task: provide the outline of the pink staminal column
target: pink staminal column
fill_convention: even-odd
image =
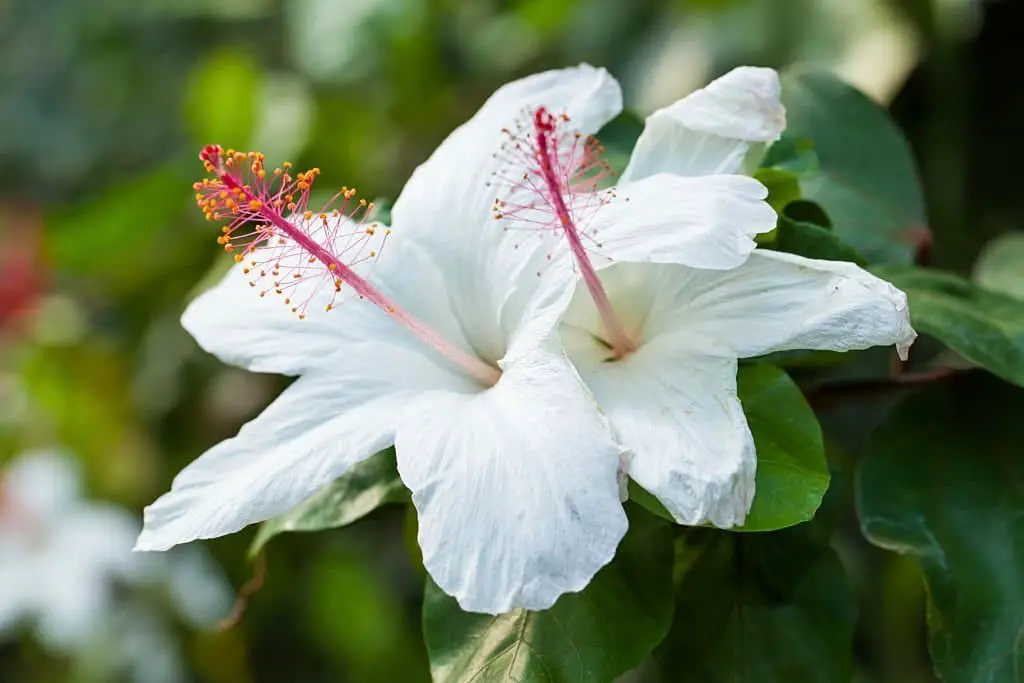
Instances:
[[[288,294],[298,289],[298,283],[312,279],[340,292],[343,285],[376,306],[430,347],[487,388],[496,384],[501,375],[498,369],[452,344],[417,318],[404,310],[353,269],[354,265],[377,256],[377,250],[365,251],[366,240],[376,235],[376,223],[364,227],[362,221],[372,206],[363,200],[351,204],[356,191],[345,187],[334,199],[343,201],[342,209],[314,212],[308,210],[309,193],[320,169],[292,174],[290,164],[267,171],[262,154],[235,152],[210,144],[199,154],[206,170],[215,177],[195,183],[196,201],[208,220],[225,222],[218,242],[254,275],[253,286],[262,278],[271,279],[271,286],[259,292],[262,297],[269,291],[285,296],[284,302],[302,319],[312,294],[303,301],[293,302]]]
[[[626,332],[611,303],[586,250],[572,208],[572,179],[580,176],[580,169],[571,167],[578,162],[585,167],[589,165],[584,154],[578,161],[574,145],[567,164],[561,159],[557,126],[560,120],[564,122],[568,121],[567,117],[556,118],[543,106],[535,111],[533,118],[533,148],[531,156],[538,166],[535,172],[543,183],[538,189],[543,193],[543,201],[555,215],[608,335],[608,340],[617,359],[627,356],[637,349],[637,345]]]

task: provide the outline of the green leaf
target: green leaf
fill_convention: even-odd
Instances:
[[[812,140],[784,135],[770,146],[761,162],[761,167],[755,175],[756,178],[762,170],[773,169],[789,173],[795,176],[811,173],[819,170],[820,164]]]
[[[937,671],[945,683],[999,683],[1022,680],[1024,669],[1024,467],[1021,446],[1024,442],[1024,392],[983,374],[975,373],[915,394],[898,407],[888,422],[876,431],[859,472],[857,499],[863,533],[876,545],[910,555],[920,564],[927,584],[930,650]]]
[[[885,109],[830,73],[797,69],[784,73],[782,98],[787,110],[788,125],[779,150],[768,155],[766,164],[781,164],[786,150],[800,150],[802,141],[809,140],[818,159],[818,169],[800,174],[802,196],[821,204],[833,220],[836,233],[874,263],[910,263],[914,255],[914,234],[926,226],[925,207],[921,188],[909,146]],[[808,167],[802,160],[797,166]]]
[[[867,264],[866,260],[851,246],[843,241],[834,231],[815,223],[794,218],[790,210],[795,205],[801,205],[809,202],[798,201],[788,205],[779,218],[774,248],[781,251],[795,254],[809,258],[852,262],[862,266]]]
[[[665,680],[697,683],[849,683],[852,673],[851,651],[856,611],[854,597],[837,556],[825,543],[817,539],[808,525],[768,534],[729,534],[714,530],[694,529],[681,538],[677,548],[676,617],[669,635],[654,654]]]
[[[761,168],[755,172],[754,177],[768,189],[768,202],[777,213],[781,214],[787,204],[800,199],[802,195],[797,175],[789,171],[773,168]]]
[[[908,294],[912,324],[917,331],[931,335],[968,360],[1013,383],[1024,386],[1024,302],[1010,297],[983,289],[952,273],[920,268],[881,267],[873,271]]]
[[[424,629],[434,683],[508,682],[525,683],[610,683],[619,675],[641,663],[666,634],[672,618],[672,603],[665,598],[671,593],[672,540],[670,526],[634,506],[629,506],[630,528],[611,563],[600,571],[581,593],[563,595],[552,608],[540,612],[517,610],[497,616],[461,612],[457,604],[428,579],[424,604]]]
[[[254,556],[274,537],[282,533],[296,531],[317,531],[345,526],[358,520],[384,504],[406,502],[409,496],[397,473],[394,448],[379,453],[356,465],[347,473],[286,514],[270,519],[262,524],[250,549],[250,556]]]
[[[811,519],[821,502],[830,480],[821,431],[818,421],[799,388],[783,371],[770,365],[752,364],[741,366],[738,375],[738,391],[757,449],[756,492],[751,511],[741,531],[765,531],[783,528]]]
[[[744,525],[734,531],[769,531],[788,527],[810,520],[820,505],[830,481],[820,425],[800,390],[784,371],[766,364],[741,365],[738,374],[738,391],[757,449],[756,493],[751,510]],[[629,498],[660,518],[673,521],[672,516],[654,496],[631,480],[629,486]]]

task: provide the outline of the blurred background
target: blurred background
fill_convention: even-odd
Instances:
[[[326,184],[354,184],[367,197],[394,198],[412,169],[501,83],[534,71],[586,61],[609,68],[623,83],[627,105],[643,117],[739,63],[775,66],[810,61],[833,69],[891,109],[916,150],[935,240],[931,262],[967,273],[992,238],[1013,239],[1024,218],[1024,198],[1007,166],[1024,154],[1024,93],[1016,77],[1024,60],[1024,4],[1005,0],[271,0],[0,0],[0,210],[0,466],[32,448],[59,449],[77,464],[86,498],[120,506],[134,516],[168,486],[175,472],[262,409],[283,386],[282,380],[226,367],[197,348],[177,320],[190,296],[230,267],[192,201],[191,183],[202,174],[195,154],[204,143],[264,151],[269,159],[321,167]],[[238,626],[226,631],[194,627],[166,601],[153,600],[145,613],[174,635],[177,680],[217,683],[426,681],[428,669],[418,621],[423,578],[409,547],[410,521],[394,506],[340,531],[280,536],[268,546],[266,579]],[[862,683],[933,682],[924,649],[922,595],[918,574],[898,558],[849,539],[842,555],[863,599],[855,653]],[[0,682],[163,681],[145,667],[84,665],[118,653],[90,643],[72,651],[56,651],[26,621],[0,632]],[[204,545],[225,573],[228,595],[251,578],[250,531]],[[154,662],[168,653],[167,640],[144,643],[142,660]],[[113,607],[115,619],[132,619],[131,612]]]

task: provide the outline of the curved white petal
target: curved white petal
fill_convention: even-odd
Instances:
[[[411,491],[419,517],[419,540],[426,568],[437,584],[466,610],[496,614],[515,608],[546,609],[563,593],[581,590],[601,567],[611,560],[628,524],[618,496],[619,451],[596,407],[562,353],[536,347],[507,364],[500,382],[487,391],[473,396],[437,392],[432,401],[424,401],[401,427],[396,444],[399,473]]]
[[[337,316],[327,312],[320,306],[313,307],[306,319],[301,320],[275,295],[260,296],[260,290],[249,285],[251,278],[243,273],[244,263],[232,268],[219,283],[193,300],[182,315],[182,325],[196,340],[201,347],[224,361],[253,371],[295,375],[302,373],[328,354],[338,350],[341,324]]]
[[[596,209],[585,222],[585,232],[597,246],[595,252],[614,261],[672,263],[711,269],[732,268],[742,263],[755,247],[754,235],[772,230],[776,223],[776,213],[766,202],[767,190],[760,182],[748,177],[736,175],[721,175],[690,178],[668,174],[660,174],[616,188],[610,201]]]
[[[679,283],[687,302],[678,324],[699,335],[718,340],[742,358],[783,350],[802,349],[841,351],[858,350],[876,346],[895,345],[903,358],[917,335],[911,327],[906,295],[887,282],[850,263],[809,259],[794,255],[766,250],[756,250],[742,266],[732,271],[692,273],[687,284]]]
[[[664,172],[690,176],[739,172],[750,153],[777,139],[785,127],[785,111],[780,100],[781,89],[777,73],[769,68],[739,67],[677,102],[650,115],[634,149],[630,162],[620,179],[623,184]]]
[[[584,135],[592,134],[621,111],[622,97],[618,84],[605,70],[584,64],[573,68],[543,72],[508,84],[496,91],[470,120],[456,129],[411,176],[392,209],[393,248],[397,250],[402,242],[415,241],[431,253],[443,268],[453,310],[473,348],[491,361],[501,357],[531,295],[530,290],[546,266],[540,235],[506,230],[493,216],[493,200],[510,192],[493,174],[519,178],[521,171],[500,149],[507,136],[503,129],[516,128],[516,121],[527,121],[539,106],[570,116],[570,126]]]
[[[334,354],[328,366],[299,378],[256,419],[242,427],[238,435],[216,445],[178,474],[171,490],[146,509],[144,527],[136,545],[136,550],[163,550],[187,541],[224,535],[291,509],[356,463],[391,444],[404,410],[428,389],[472,391],[474,385],[427,355],[429,351],[400,331],[390,337],[368,333],[364,341],[347,344],[343,354]]]
[[[570,357],[611,423],[618,441],[632,453],[628,475],[657,498],[680,524],[694,525],[708,523],[724,528],[742,524],[753,500],[756,459],[754,444],[736,392],[736,359],[691,348],[677,335],[661,335],[645,343],[637,352],[622,360],[607,363],[606,349],[595,343],[588,330],[566,325],[561,332]]]

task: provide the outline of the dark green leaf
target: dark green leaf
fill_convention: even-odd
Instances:
[[[829,483],[829,475],[819,423],[800,390],[784,372],[770,365],[752,364],[741,366],[738,376],[739,396],[757,447],[757,475],[754,503],[742,531],[764,531],[783,528],[811,519],[819,506]]]
[[[563,595],[553,607],[541,612],[517,610],[496,617],[462,612],[456,602],[428,580],[424,605],[424,630],[435,683],[507,682],[526,683],[609,683],[626,671],[638,665],[664,637],[672,618],[671,589],[672,542],[670,525],[630,505],[630,528],[613,561],[598,573],[587,588],[580,593]]]
[[[800,150],[802,141],[809,140],[817,157],[819,169],[800,174],[802,197],[821,203],[833,221],[836,232],[872,262],[909,263],[914,256],[914,234],[926,226],[925,209],[920,184],[908,144],[883,108],[830,73],[792,69],[783,77],[783,101],[787,109],[788,127],[783,139],[766,159],[766,164],[784,164],[787,150]]]
[[[824,229],[831,230],[833,226],[831,220],[821,206],[813,201],[799,199],[786,205],[784,212],[790,220],[812,224]]]
[[[377,454],[353,467],[350,471],[286,514],[271,519],[263,523],[252,544],[249,554],[254,556],[274,537],[282,533],[296,531],[315,531],[340,527],[353,523],[384,504],[408,501],[408,494],[397,473],[394,449],[388,449]]]
[[[779,220],[774,248],[780,251],[791,253],[810,258],[827,260],[848,261],[864,266],[867,262],[853,247],[847,244],[833,231],[809,222],[794,220],[784,213]]]
[[[817,171],[820,165],[812,141],[806,138],[785,135],[770,146],[763,159],[757,176],[761,170],[772,169],[787,172],[795,176],[811,173]]]
[[[851,676],[851,654],[856,606],[841,565],[832,549],[817,539],[807,524],[775,533],[738,535],[694,528],[681,538],[677,549],[676,616],[671,631],[655,654],[666,681],[684,681],[688,683],[849,683]]]
[[[916,330],[934,337],[970,361],[1013,383],[1024,386],[1024,302],[1010,297],[983,289],[954,274],[921,268],[883,267],[874,270],[878,275],[906,292],[909,298],[911,320]]]
[[[911,555],[921,564],[927,584],[930,649],[937,671],[946,683],[1000,683],[1023,680],[1024,672],[1024,462],[1021,447],[1024,442],[1024,392],[979,372],[929,389],[909,398],[875,434],[859,472],[857,499],[863,532],[874,544]]]

